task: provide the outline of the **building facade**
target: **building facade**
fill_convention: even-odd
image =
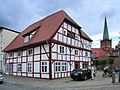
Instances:
[[[52,79],[58,78],[69,77],[72,70],[76,68],[89,68],[87,67],[91,65],[91,59],[90,55],[91,49],[91,44],[92,40],[82,31],[80,26],[62,10],[50,15],[43,19],[31,25],[27,28],[4,50],[7,54],[6,59],[6,74],[29,77],[41,78]],[[14,45],[17,44],[17,46]]]
[[[3,27],[0,27],[0,70],[3,70],[4,72],[5,58],[5,53],[1,51],[4,49],[5,49],[5,47],[9,45],[16,37],[19,33],[19,32]]]

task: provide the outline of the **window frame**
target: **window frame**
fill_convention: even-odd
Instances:
[[[17,65],[17,72],[21,72],[22,70],[22,65],[23,64],[19,63]]]
[[[27,62],[27,71],[28,73],[32,73],[32,62]]]
[[[65,51],[63,50],[65,50],[64,47],[65,46],[60,46],[60,48],[59,52],[61,53],[65,53]]]
[[[49,67],[47,67],[48,65],[47,61],[42,61],[41,64],[41,72],[44,73],[48,72],[47,68]]]

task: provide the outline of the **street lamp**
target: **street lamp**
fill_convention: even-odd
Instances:
[[[118,52],[119,58],[118,57],[119,64],[119,83],[120,81],[120,40],[118,44],[118,48],[119,54]]]

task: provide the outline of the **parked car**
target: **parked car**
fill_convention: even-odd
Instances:
[[[84,69],[76,68],[78,69],[74,69],[71,73],[71,78],[74,80],[86,80],[91,78],[91,70],[89,69]]]
[[[3,83],[3,74],[4,73],[0,72],[0,83]]]

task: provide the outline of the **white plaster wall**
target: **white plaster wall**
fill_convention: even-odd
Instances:
[[[16,72],[17,70],[17,64],[13,64],[13,72]]]
[[[40,47],[35,47],[34,50],[34,54],[39,54],[40,52]]]
[[[34,72],[40,72],[40,62],[34,62]]]
[[[40,60],[40,55],[35,55],[34,57],[34,61]]]
[[[22,63],[22,72],[26,72],[27,67],[26,63]]]

